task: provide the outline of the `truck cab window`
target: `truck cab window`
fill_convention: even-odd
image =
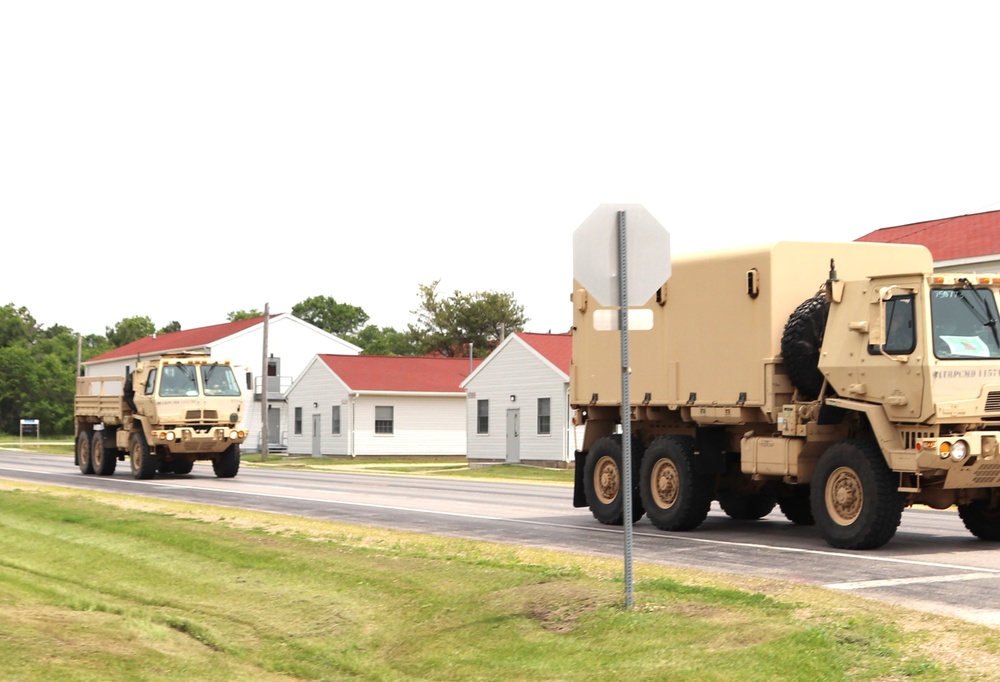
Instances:
[[[932,318],[935,356],[941,359],[981,359],[1000,358],[1000,332],[998,328],[996,299],[989,288],[975,288],[969,285],[962,288],[935,289],[931,291],[931,314]]]
[[[240,389],[233,370],[229,365],[213,364],[213,365],[201,365],[202,382],[206,396],[220,396],[235,397],[240,395]]]
[[[885,343],[882,349],[875,345],[869,345],[868,350],[870,354],[879,354],[883,349],[886,354],[901,355],[912,353],[916,347],[916,336],[914,324],[914,296],[909,294],[890,298],[885,305],[885,330],[886,336]]]
[[[159,392],[160,396],[168,397],[173,396],[198,396],[198,388],[196,376],[193,366],[180,364],[163,366]]]
[[[154,368],[149,371],[144,390],[144,395],[150,396],[153,395],[157,372],[156,368]]]

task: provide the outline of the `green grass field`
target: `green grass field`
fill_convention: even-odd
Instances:
[[[402,533],[274,515],[0,481],[0,679],[7,680],[597,680],[1000,680],[1000,631],[884,605],[808,586],[721,576],[636,564],[635,609],[624,610],[620,562],[585,556]]]

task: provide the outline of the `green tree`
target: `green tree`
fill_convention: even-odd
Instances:
[[[0,309],[0,347],[7,347],[19,341],[27,342],[32,339],[37,328],[36,322],[25,307],[15,307],[14,303],[10,303]]]
[[[380,355],[411,356],[417,354],[417,348],[408,334],[389,327],[380,328],[375,325],[367,325],[355,337],[346,337],[347,340],[362,348],[362,355]]]
[[[64,325],[53,325],[47,328],[39,327],[28,311],[11,304],[0,309],[0,431],[17,434],[20,418],[39,419],[42,434],[67,434],[73,431],[73,407],[77,369],[78,348],[83,361],[112,349],[107,337],[100,335],[80,336]]]
[[[181,331],[182,328],[180,323],[177,321],[173,321],[168,324],[157,331],[158,334],[163,334]]]
[[[230,312],[227,317],[227,321],[232,322],[262,317],[264,313],[256,309],[251,309],[250,311],[242,310]]]
[[[119,322],[113,327],[106,327],[106,336],[113,347],[118,348],[150,335],[156,331],[156,327],[150,318],[146,316],[134,316],[136,317],[125,318]]]
[[[445,298],[439,296],[437,290],[439,279],[428,285],[418,285],[419,309],[413,312],[417,317],[417,323],[408,326],[408,335],[421,354],[436,353],[448,357],[461,357],[468,354],[468,344],[472,343],[475,356],[484,358],[498,345],[504,336],[522,330],[528,320],[525,316],[523,306],[517,303],[512,294],[491,291],[464,293],[456,290],[452,296]]]
[[[361,307],[339,303],[333,298],[329,296],[316,296],[303,300],[292,307],[292,315],[332,334],[345,337],[355,335],[370,318]]]

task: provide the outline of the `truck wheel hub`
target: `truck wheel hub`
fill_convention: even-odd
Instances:
[[[600,459],[595,470],[595,484],[596,491],[602,503],[607,504],[613,501],[617,496],[619,488],[619,476],[617,464],[612,457],[605,456]]]
[[[842,467],[833,472],[828,481],[826,492],[827,507],[833,520],[840,525],[849,525],[855,521],[860,513],[863,501],[862,483],[855,472],[851,468]]]
[[[658,506],[662,508],[670,508],[677,500],[679,489],[679,476],[676,468],[670,460],[665,459],[660,461],[655,465],[653,473],[655,500]]]

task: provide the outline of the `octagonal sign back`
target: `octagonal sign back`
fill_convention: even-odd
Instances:
[[[643,305],[669,277],[671,273],[669,232],[640,204],[601,204],[573,233],[573,277],[603,306],[619,305],[620,288],[618,275],[619,261],[618,212],[625,211],[626,225],[626,259],[628,294],[627,306]]]

